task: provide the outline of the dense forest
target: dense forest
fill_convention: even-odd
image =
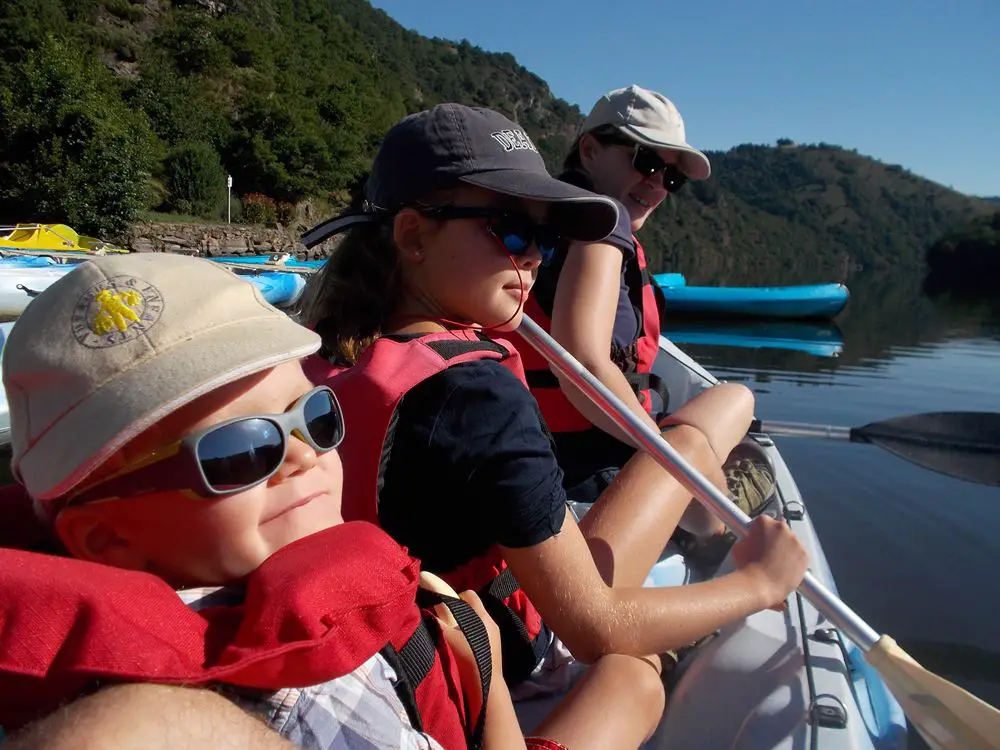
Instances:
[[[991,216],[982,216],[955,230],[949,232],[932,244],[927,253],[927,263],[932,283],[936,286],[945,288],[949,287],[990,292],[995,298],[1000,285],[1000,209]]]
[[[80,230],[113,238],[147,209],[210,220],[225,216],[226,174],[233,175],[238,221],[295,225],[317,220],[339,207],[366,169],[386,129],[403,115],[449,99],[499,109],[521,123],[536,141],[551,169],[556,171],[583,117],[578,108],[554,96],[544,81],[518,64],[511,54],[486,53],[466,41],[431,40],[407,30],[363,0],[0,0],[0,221],[66,221]],[[746,145],[710,154],[714,176],[675,195],[642,232],[656,270],[680,269],[694,278],[721,277],[734,268],[836,275],[857,267],[919,266],[930,243],[955,227],[994,210],[992,206],[854,152],[826,144],[801,145],[782,139],[771,145]]]

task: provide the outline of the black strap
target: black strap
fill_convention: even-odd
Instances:
[[[425,345],[447,360],[472,352],[485,351],[496,353],[502,361],[511,355],[507,349],[479,333],[479,341],[473,342],[462,340],[440,340],[429,342]]]
[[[412,726],[418,731],[425,731],[416,698],[416,689],[429,673],[436,657],[436,645],[430,629],[432,618],[428,615],[424,615],[420,624],[401,649],[397,651],[390,642],[380,652],[397,674],[395,690],[403,705]]]
[[[660,397],[662,401],[661,411],[666,411],[669,403],[669,394],[665,383],[659,376],[653,373],[638,373],[635,372],[624,375],[637,396],[642,390],[650,390],[656,392]]]
[[[556,389],[560,387],[558,378],[550,369],[529,370],[525,370],[525,378],[529,389]]]
[[[498,627],[503,645],[503,671],[505,679],[512,684],[516,684],[528,678],[544,656],[548,647],[549,631],[543,622],[539,635],[532,639],[522,618],[504,601],[521,587],[508,567],[479,594],[487,611]]]
[[[482,746],[487,704],[492,678],[492,655],[486,626],[475,611],[463,600],[419,589],[417,599],[419,607],[430,607],[436,604],[443,604],[449,609],[470,646],[476,663],[482,689],[482,707],[468,734],[468,744],[470,749],[479,750]],[[426,662],[425,646],[416,642],[410,653],[412,660],[411,665],[414,670],[424,670],[414,682],[414,688],[426,675],[433,664],[434,652],[430,652],[430,663]],[[404,654],[421,631],[429,634],[429,627],[433,627],[436,633],[440,633],[438,622],[429,615],[424,615],[424,626],[417,630],[400,652],[403,670],[410,668]]]

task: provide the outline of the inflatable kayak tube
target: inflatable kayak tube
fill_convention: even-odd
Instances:
[[[831,320],[843,310],[849,300],[849,291],[845,285],[838,283],[808,285],[764,287],[730,287],[660,286],[666,302],[666,314],[676,313],[723,317],[814,319]]]

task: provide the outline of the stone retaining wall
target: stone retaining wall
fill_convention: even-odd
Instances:
[[[336,244],[334,238],[308,251],[299,241],[300,230],[275,229],[258,226],[230,224],[221,225],[149,222],[140,222],[130,227],[126,240],[129,249],[135,252],[166,252],[211,257],[226,255],[289,253],[301,260],[309,260],[325,258]]]

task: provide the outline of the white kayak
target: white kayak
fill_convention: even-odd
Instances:
[[[70,265],[48,265],[36,266],[0,265],[0,316],[19,316],[34,296],[43,291],[74,267]]]
[[[661,724],[645,747],[666,750],[694,748],[715,750],[900,750],[907,745],[907,726],[902,709],[861,655],[861,651],[820,615],[808,601],[795,592],[785,613],[766,610],[725,628],[684,657],[676,669]],[[830,591],[837,592],[834,580],[811,521],[807,505],[774,442],[766,435],[751,436],[767,453],[776,471],[778,492],[764,512],[785,520],[804,544],[810,556],[810,570]],[[660,353],[653,370],[666,384],[672,404],[681,404],[719,381],[668,340],[661,337]],[[647,586],[671,586],[697,582],[700,576],[686,563],[679,549],[671,542],[645,582]],[[524,729],[528,731],[553,708],[555,698],[525,700],[516,705]],[[716,576],[733,570],[731,558],[724,561]],[[579,515],[586,512],[586,506],[573,509]]]
[[[10,441],[10,426],[9,409],[5,389],[0,386],[0,446],[7,445]],[[14,323],[12,322],[4,322],[0,324],[0,362],[2,362],[3,350],[8,335]]]
[[[15,317],[21,314],[32,299],[60,278],[74,269],[77,264],[25,265],[19,262],[7,262],[0,260],[0,317]],[[276,306],[291,306],[301,298],[306,285],[305,277],[291,272],[239,272],[242,278],[258,287],[265,299]]]

